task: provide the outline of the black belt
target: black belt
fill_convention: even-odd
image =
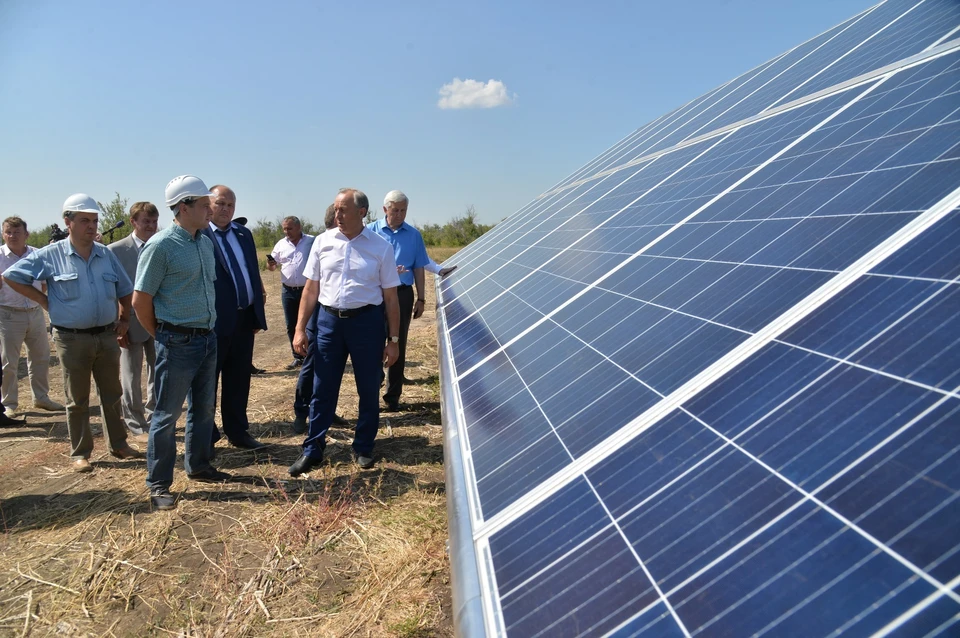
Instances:
[[[411,288],[412,286],[413,285],[401,284],[397,287],[400,289],[405,288]]]
[[[282,284],[283,288],[285,288],[291,290],[301,290],[305,287],[303,286],[291,286],[284,284]]]
[[[75,334],[84,334],[97,335],[114,329],[116,324],[112,323],[107,325],[88,328],[69,328],[53,325],[52,327],[54,328],[59,332]]]
[[[212,329],[202,328],[196,328],[181,326],[163,322],[157,322],[157,331],[162,330],[190,336],[203,336],[210,333]]]
[[[371,304],[356,308],[350,309],[340,309],[331,307],[321,304],[321,307],[328,313],[339,318],[344,318],[342,319],[351,318],[380,306]]]

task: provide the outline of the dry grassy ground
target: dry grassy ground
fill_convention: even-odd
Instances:
[[[257,338],[254,362],[269,372],[253,378],[249,410],[252,434],[271,446],[260,454],[219,446],[218,465],[236,478],[220,487],[187,481],[179,458],[172,492],[180,497],[176,511],[150,513],[143,461],[117,461],[107,454],[97,411],[93,420],[96,444],[91,475],[69,472],[69,444],[63,415],[28,411],[28,426],[0,430],[0,492],[3,532],[0,538],[0,636],[447,636],[452,634],[438,382],[433,283],[428,276],[426,313],[411,326],[406,375],[414,381],[405,388],[402,413],[381,416],[376,468],[362,472],[350,460],[350,429],[333,429],[325,465],[305,479],[290,479],[285,469],[297,458],[301,441],[290,429],[296,373],[283,370],[291,358],[279,301],[279,273],[264,272],[270,330]],[[341,392],[339,412],[348,419],[356,418],[356,395],[349,368]],[[61,369],[51,367],[51,396],[63,402]],[[21,378],[21,406],[29,405],[29,384]],[[454,252],[450,249],[433,255],[439,262]]]

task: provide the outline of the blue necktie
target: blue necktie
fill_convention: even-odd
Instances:
[[[228,258],[237,290],[238,298],[239,308],[244,309],[248,307],[251,303],[246,290],[246,285],[240,265],[234,252],[228,240],[227,231],[217,229],[215,232],[221,237],[224,250]]]

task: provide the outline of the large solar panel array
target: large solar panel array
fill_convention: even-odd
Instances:
[[[950,0],[888,0],[636,131],[457,254],[458,270],[439,285],[442,378],[457,626],[461,634],[524,636],[960,635],[960,178],[960,3]]]

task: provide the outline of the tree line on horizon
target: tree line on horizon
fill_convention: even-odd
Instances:
[[[445,224],[428,224],[415,226],[420,232],[427,246],[448,247],[463,247],[493,228],[494,224],[477,223],[477,214],[474,206],[470,204],[462,215],[456,216]],[[127,212],[128,198],[122,197],[119,193],[115,193],[115,197],[106,204],[98,202],[102,211],[100,218],[99,229],[105,238],[105,243],[111,243],[129,235],[132,231]],[[287,215],[278,215],[273,221],[262,217],[252,224],[248,223],[257,246],[263,248],[272,248],[283,236],[281,225],[282,219]],[[41,248],[49,243],[53,229],[52,225],[37,229],[31,229],[27,244]],[[298,215],[303,225],[303,232],[313,235],[323,231],[323,226]],[[378,218],[375,213],[367,215],[367,222],[374,221]],[[58,226],[65,231],[66,227],[62,223]],[[122,226],[116,227],[119,221],[125,222]]]

